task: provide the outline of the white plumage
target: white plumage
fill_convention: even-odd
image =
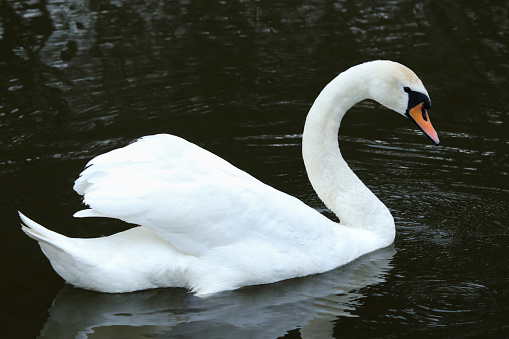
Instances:
[[[158,287],[186,287],[202,295],[327,271],[349,262],[366,253],[389,245],[394,240],[394,222],[388,210],[362,183],[349,168],[342,158],[338,147],[337,134],[342,117],[348,108],[360,100],[372,98],[400,113],[405,114],[409,98],[403,87],[428,95],[419,79],[406,67],[390,61],[377,61],[356,66],[341,74],[324,89],[310,110],[303,135],[303,155],[310,180],[320,197],[340,218],[341,225],[331,221],[299,200],[267,185],[215,155],[176,136],[162,134],[145,137],[127,146],[104,154],[92,159],[75,183],[74,189],[84,197],[84,202],[91,208],[76,213],[75,217],[110,217],[141,226],[107,237],[90,239],[72,239],[48,230],[22,215],[24,232],[38,241],[55,270],[69,283],[79,287],[105,292],[125,292]]]

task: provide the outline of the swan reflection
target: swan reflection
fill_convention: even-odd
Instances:
[[[366,255],[349,264],[329,272],[317,275],[283,281],[278,283],[243,288],[235,291],[219,293],[205,298],[199,298],[182,289],[172,288],[143,291],[126,294],[106,294],[87,291],[66,285],[57,296],[53,302],[48,319],[41,332],[40,338],[135,338],[150,337],[195,338],[273,338],[280,336],[299,327],[302,338],[318,337],[323,338],[332,338],[335,318],[346,316],[355,316],[351,313],[358,306],[363,295],[359,289],[385,281],[385,277],[391,268],[391,261],[395,253],[395,249],[391,246]]]

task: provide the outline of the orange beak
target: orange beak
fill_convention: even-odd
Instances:
[[[440,142],[437,133],[433,127],[429,118],[427,111],[423,106],[423,103],[420,103],[408,111],[408,115],[421,129],[430,139],[434,141],[437,146]]]

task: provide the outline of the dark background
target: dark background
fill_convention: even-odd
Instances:
[[[70,338],[78,335],[89,338],[194,337],[312,338],[429,336],[448,337],[509,336],[509,277],[508,180],[509,6],[506,1],[325,1],[314,0],[271,1],[161,1],[0,1],[0,195],[2,278],[0,288],[0,335],[5,338]],[[173,133],[208,149],[265,182],[300,199],[330,216],[308,183],[300,153],[301,133],[307,111],[322,87],[336,75],[354,64],[375,59],[390,59],[407,65],[421,77],[431,96],[430,116],[442,142],[436,148],[408,121],[369,101],[356,105],[345,118],[339,136],[343,154],[361,178],[393,212],[398,232],[394,246],[327,274],[230,292],[200,300],[177,288],[120,295],[102,295],[65,286],[35,243],[20,231],[17,209],[52,230],[74,237],[92,237],[111,234],[130,226],[110,220],[71,218],[83,205],[71,186],[89,159],[147,134]]]

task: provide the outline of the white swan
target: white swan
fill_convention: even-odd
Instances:
[[[392,244],[395,234],[394,220],[388,210],[350,169],[340,154],[337,135],[343,115],[354,104],[365,99],[373,99],[385,106],[412,119],[438,145],[439,140],[425,110],[431,105],[428,94],[419,78],[405,66],[391,61],[374,61],[355,66],[340,74],[325,87],[312,106],[306,120],[303,136],[303,157],[310,181],[321,199],[340,219],[340,224],[333,222],[295,198],[266,185],[220,158],[197,146],[175,136],[163,134],[145,137],[127,146],[92,159],[75,183],[74,189],[84,197],[84,201],[90,208],[76,213],[75,217],[112,217],[140,226],[106,237],[90,239],[69,238],[49,230],[20,214],[24,224],[23,231],[38,242],[57,273],[74,286],[97,291],[115,293],[162,287],[186,287],[200,295],[235,289],[248,285],[263,284],[327,271],[347,263],[364,254]]]

